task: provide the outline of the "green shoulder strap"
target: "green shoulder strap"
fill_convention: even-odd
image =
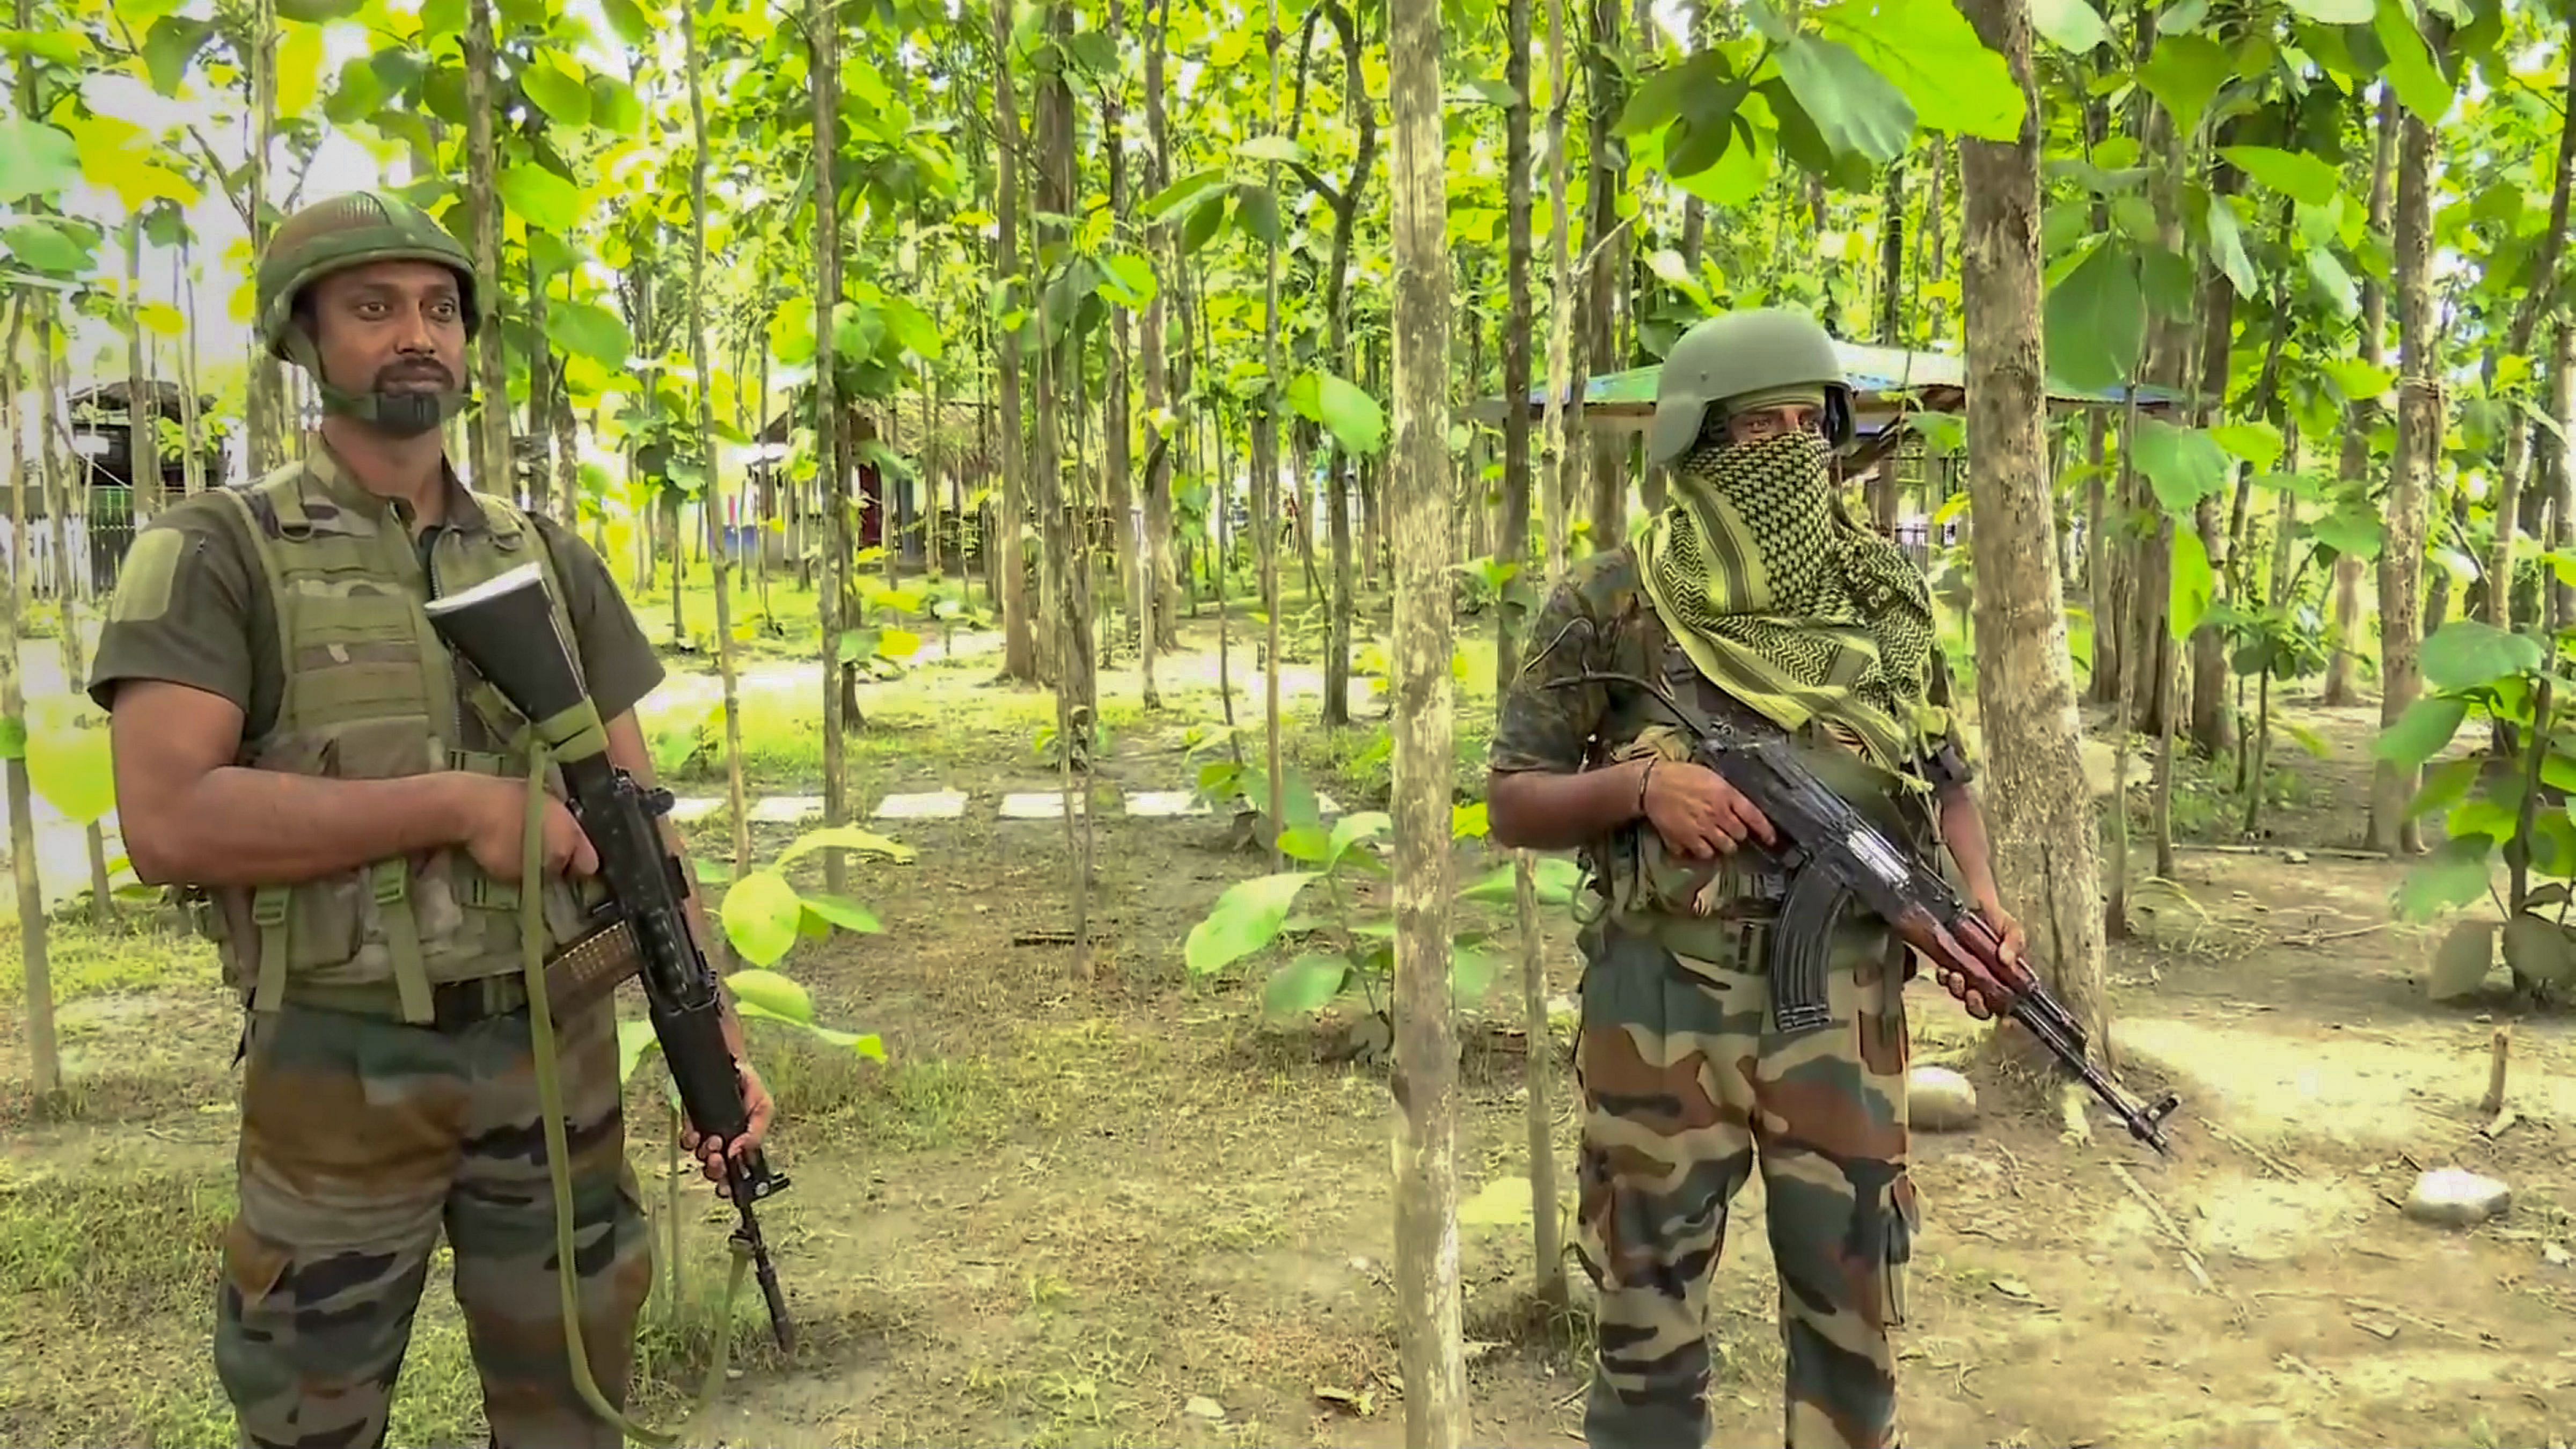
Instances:
[[[212,491],[233,507],[266,582],[276,631],[281,684],[277,718],[271,725],[272,732],[291,730],[296,722],[296,695],[292,676],[294,599],[284,580],[283,569],[255,511],[242,491],[223,487]],[[255,1012],[275,1012],[282,1003],[290,955],[291,886],[272,884],[258,887],[252,895],[252,918],[259,931],[259,965],[250,1003]],[[254,486],[268,495],[286,527],[290,507],[296,525],[305,524],[299,488],[275,486],[302,464],[290,464],[267,475]]]

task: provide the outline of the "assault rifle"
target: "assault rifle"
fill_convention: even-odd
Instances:
[[[1736,729],[1713,720],[1663,687],[1634,675],[1589,670],[1550,687],[1619,683],[1640,689],[1660,704],[1694,740],[1693,761],[1722,776],[1770,822],[1779,844],[1759,849],[1774,860],[1789,882],[1771,943],[1770,972],[1779,1028],[1787,1032],[1829,1024],[1826,989],[1827,946],[1834,923],[1854,899],[1890,924],[1905,943],[1939,968],[1957,973],[1980,996],[2022,1025],[2121,1119],[2132,1135],[2164,1155],[2170,1151],[2160,1123],[2180,1105],[2172,1093],[2143,1108],[2086,1057],[2086,1033],[2048,989],[2019,962],[2005,960],[1998,937],[1933,867],[1862,815],[1795,756],[1785,735]]]
[[[593,845],[612,900],[592,915],[592,929],[548,964],[545,987],[550,1012],[559,1014],[613,987],[628,974],[640,974],[651,1024],[686,1116],[699,1133],[729,1142],[748,1131],[748,1113],[734,1057],[722,1034],[722,986],[687,926],[684,911],[688,893],[681,861],[666,847],[656,822],[674,803],[668,790],[641,788],[629,773],[609,763],[598,718],[556,625],[551,597],[538,565],[531,562],[473,588],[424,605],[431,622],[453,650],[545,738],[554,739],[571,812]],[[724,1156],[727,1192],[739,1218],[731,1238],[750,1255],[780,1348],[792,1348],[793,1330],[753,1207],[790,1186],[757,1149],[746,1158]]]

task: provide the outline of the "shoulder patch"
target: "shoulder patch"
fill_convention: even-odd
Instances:
[[[148,623],[163,617],[171,606],[178,566],[195,536],[178,528],[147,528],[137,536],[121,566],[109,609],[110,623]]]

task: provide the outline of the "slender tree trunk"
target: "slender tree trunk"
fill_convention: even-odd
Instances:
[[[31,785],[23,749],[5,757],[5,785],[10,821],[10,860],[20,932],[31,1086],[37,1097],[49,1096],[61,1087],[61,1070],[51,995],[47,919],[44,913]],[[0,584],[0,722],[23,733],[25,722],[25,700],[21,675],[22,609],[26,598],[32,517],[28,504],[21,428],[19,344],[27,302],[21,297],[10,300],[6,350],[0,352],[0,415],[11,422],[6,428],[11,507],[6,578]],[[21,56],[19,98],[27,113],[35,113],[30,62]],[[28,0],[18,0],[19,28],[27,25]]]
[[[1281,869],[1285,861],[1277,838],[1284,829],[1284,787],[1280,733],[1278,539],[1279,502],[1278,417],[1284,367],[1280,349],[1279,248],[1277,241],[1265,241],[1264,380],[1252,427],[1253,520],[1258,548],[1262,605],[1266,619],[1264,649],[1266,762],[1268,842],[1272,871]],[[1278,0],[1270,0],[1266,43],[1269,63],[1269,134],[1282,135],[1279,103],[1281,34],[1278,22]],[[1275,197],[1279,167],[1275,161],[1268,165],[1265,183]],[[1230,504],[1230,491],[1219,498],[1219,507]]]
[[[1005,677],[1030,682],[1037,677],[1036,648],[1028,608],[1022,540],[1028,509],[1023,471],[1027,455],[1021,394],[1020,332],[1006,331],[1000,339],[998,368],[999,442],[1002,482],[995,529],[1000,575]],[[1012,0],[994,0],[992,15],[998,216],[994,266],[997,285],[1027,299],[1033,295],[1020,272],[1017,232],[1020,185],[1018,174],[1024,143],[1017,115],[1016,86],[1011,67]]]
[[[2553,328],[2548,415],[2557,422],[2558,428],[2539,437],[2535,465],[2546,463],[2546,484],[2556,503],[2550,524],[2549,546],[2563,553],[2576,549],[2576,463],[2572,463],[2567,437],[2576,431],[2576,320],[2563,308]],[[2562,626],[2576,615],[2576,588],[2551,571],[2546,575],[2552,603],[2548,615]]]
[[[1393,444],[1388,494],[1397,590],[1392,675],[1397,1101],[1403,1116],[1396,1145],[1399,1305],[1408,1449],[1456,1449],[1466,1430],[1455,1141],[1459,1107],[1458,1046],[1452,1027],[1450,969],[1452,742],[1452,528],[1448,492],[1447,354],[1449,297],[1440,77],[1440,17],[1436,0],[1396,0],[1389,51],[1394,138],[1392,159],[1395,375]]]
[[[2543,313],[2551,311],[2561,289],[2556,277],[2568,224],[2572,184],[2576,184],[2576,25],[2571,25],[2565,38],[2567,79],[2561,96],[2562,125],[2554,166],[2549,219],[2527,264],[2526,287],[2512,315],[2503,349],[2509,355],[2528,356]],[[2485,621],[2498,627],[2509,626],[2516,529],[2532,431],[2527,414],[2516,406],[2505,413],[2506,444],[2494,502],[2495,534],[2485,571],[2487,581]]]
[[[2347,706],[2355,701],[2355,668],[2360,656],[2362,584],[2366,561],[2357,556],[2339,555],[2334,568],[2329,632],[2329,663],[2322,699],[2329,706]],[[2376,234],[2388,234],[2398,121],[2397,102],[2392,84],[2381,81],[2372,180],[2368,203],[2370,229]],[[2348,486],[2364,485],[2372,462],[2370,438],[2379,409],[2376,398],[2350,399],[2340,475]],[[2357,350],[2361,359],[2375,368],[2382,361],[2386,323],[2386,290],[2367,270],[2362,277],[2361,319]]]
[[[1171,532],[1173,525],[1170,494],[1172,433],[1164,419],[1169,397],[1165,345],[1168,286],[1159,286],[1147,306],[1140,326],[1144,407],[1154,423],[1154,436],[1148,441],[1143,504],[1146,553],[1142,583],[1144,598],[1139,608],[1143,700],[1149,709],[1161,706],[1155,672],[1158,653],[1177,645]],[[1144,45],[1145,99],[1149,145],[1145,189],[1148,195],[1157,195],[1169,184],[1163,90],[1170,0],[1145,0],[1154,8]],[[1169,225],[1157,225],[1148,229],[1148,255],[1159,276],[1171,276]]]
[[[2398,305],[2401,354],[2396,451],[2386,510],[2386,541],[2379,561],[2384,727],[2394,725],[2420,694],[2421,567],[2425,538],[2427,497],[2434,479],[2446,414],[2432,307],[2431,248],[2433,125],[2410,111],[2403,116],[2396,186],[2393,271]],[[2419,824],[2407,815],[2421,772],[2398,769],[2385,760],[2374,762],[2369,848],[2400,856],[2421,850]],[[2448,24],[2439,15],[2427,16],[2427,42],[2437,61],[2447,46]]]
[[[1965,8],[1981,42],[2004,56],[2027,104],[2019,139],[2011,144],[1959,138],[1965,212],[1962,240],[1971,507],[1979,521],[1970,538],[1976,578],[1977,680],[1989,781],[1984,794],[1999,883],[2063,1000],[2108,1056],[2095,824],[2080,762],[2081,736],[2053,524],[2053,492],[2046,468],[2046,405],[2040,327],[2041,300],[2039,99],[2033,83],[2028,0],[1970,0]]]
[[[1585,232],[1590,284],[1583,373],[1587,378],[1619,370],[1614,311],[1626,272],[1627,234],[1613,235],[1621,225],[1617,207],[1626,164],[1626,147],[1612,132],[1626,98],[1615,53],[1619,46],[1620,13],[1618,0],[1591,0],[1593,30],[1589,52],[1590,116],[1588,210]],[[1624,544],[1628,486],[1624,437],[1596,431],[1589,438],[1591,551],[1606,552]]]
[[[817,590],[822,637],[824,812],[827,827],[848,822],[845,784],[846,728],[840,684],[845,572],[849,557],[846,520],[847,454],[837,370],[836,329],[827,323],[816,327],[816,483],[826,511],[823,567]],[[816,209],[817,318],[832,319],[843,296],[836,168],[838,138],[840,9],[830,0],[808,0],[806,29],[812,49],[810,79],[813,109],[814,204]],[[823,851],[827,891],[846,891],[846,853]]]
[[[1127,308],[1111,307],[1111,346],[1106,356],[1103,407],[1103,477],[1106,511],[1113,536],[1113,554],[1128,624],[1137,630],[1140,652],[1150,605],[1147,582],[1140,568],[1139,523],[1135,515],[1130,428],[1130,322]],[[1126,173],[1123,85],[1112,84],[1103,91],[1101,146],[1107,170],[1109,206],[1112,216],[1127,217],[1130,199]],[[1113,46],[1120,45],[1124,29],[1123,0],[1109,0],[1105,32]]]
[[[464,61],[467,119],[467,156],[473,254],[478,273],[485,278],[500,278],[501,206],[493,183],[499,171],[493,121],[499,109],[494,96],[497,62],[491,0],[468,0]],[[473,366],[478,375],[478,425],[471,434],[474,487],[514,497],[504,333],[497,287],[477,300],[485,314]],[[675,645],[686,639],[675,632]]]
[[[1552,581],[1562,577],[1566,563],[1568,516],[1578,464],[1575,445],[1581,410],[1568,405],[1573,383],[1574,300],[1568,218],[1568,164],[1566,150],[1568,95],[1566,64],[1568,0],[1549,0],[1550,28],[1548,43],[1551,96],[1548,119],[1551,285],[1551,325],[1542,440],[1545,457],[1540,474],[1547,577]]]

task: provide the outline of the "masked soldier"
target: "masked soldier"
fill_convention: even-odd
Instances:
[[[1970,896],[2016,955],[2021,933],[1998,903],[1967,763],[1951,725],[1927,584],[1894,545],[1856,526],[1836,495],[1830,459],[1852,437],[1852,397],[1830,337],[1804,314],[1764,309],[1706,319],[1678,340],[1662,370],[1649,444],[1652,463],[1673,465],[1669,504],[1636,543],[1585,558],[1553,592],[1529,632],[1529,662],[1504,694],[1490,757],[1491,835],[1510,847],[1583,850],[1593,894],[1581,934],[1579,1257],[1598,1289],[1597,1363],[1586,1419],[1593,1449],[1694,1449],[1708,1440],[1705,1300],[1734,1197],[1760,1163],[1786,1350],[1785,1441],[1794,1449],[1882,1449],[1899,1441],[1890,1328],[1903,1322],[1902,1284],[1919,1213],[1908,1171],[1906,951],[1883,922],[1854,906],[1832,923],[1783,917],[1784,880],[1759,848],[1776,841],[1768,821],[1716,773],[1689,761],[1690,744],[1641,688],[1574,681],[1585,672],[1618,672],[1666,684],[1710,716],[1791,741],[1820,778],[1909,844],[1945,837]],[[1782,1019],[1768,970],[1771,937],[1794,926],[1826,931],[1826,998]],[[1988,1014],[1976,984],[1943,978],[1974,1013]]]
[[[484,284],[463,248],[429,216],[393,198],[359,192],[314,204],[279,225],[256,272],[257,327],[269,350],[313,374],[325,413],[308,456],[241,490],[216,489],[163,512],[134,540],[102,631],[90,692],[110,714],[122,834],[142,880],[180,885],[246,1005],[237,1214],[225,1237],[212,1352],[246,1446],[379,1445],[433,1248],[445,1233],[494,1445],[616,1448],[622,1436],[575,1392],[561,1301],[552,1190],[521,965],[518,893],[541,890],[550,951],[567,943],[601,895],[595,850],[557,798],[543,803],[543,879],[519,879],[529,763],[506,705],[443,646],[421,604],[539,562],[618,765],[649,781],[650,759],[632,712],[664,674],[600,558],[571,531],[458,482],[438,430],[464,407],[468,343],[483,323]],[[637,1184],[625,1160],[614,1006],[605,998],[554,1019],[567,1134],[580,1323],[589,1369],[605,1401],[623,1408],[635,1323],[653,1272]],[[691,1139],[710,1178],[766,1134],[772,1104],[745,1063],[751,1130],[728,1145]]]

